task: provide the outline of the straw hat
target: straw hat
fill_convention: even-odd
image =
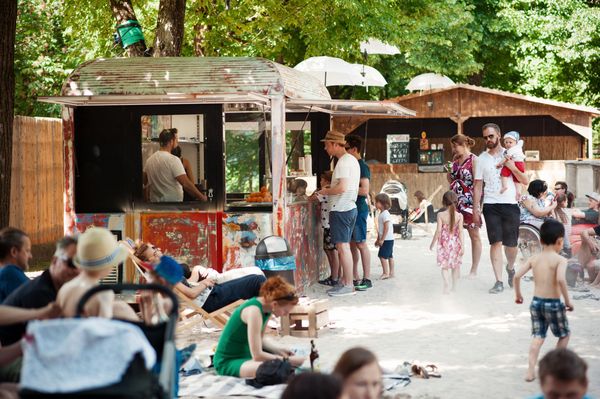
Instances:
[[[113,267],[121,263],[126,259],[128,254],[126,249],[118,245],[116,238],[108,229],[99,227],[92,227],[85,232],[78,238],[77,252],[73,261],[77,267],[87,270],[102,270],[106,268]]]
[[[345,136],[343,133],[332,130],[331,130],[326,133],[326,134],[325,138],[320,141],[323,142],[328,141],[344,145],[346,144]]]

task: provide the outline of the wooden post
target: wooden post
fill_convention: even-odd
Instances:
[[[64,231],[66,235],[73,235],[76,230],[76,220],[74,206],[74,123],[73,116],[74,110],[69,107],[63,106],[62,110],[63,128],[64,152],[64,188],[65,192],[64,197]]]
[[[286,174],[287,167],[285,163],[286,159],[285,126],[285,103],[283,94],[279,94],[271,98],[271,137],[272,181],[273,211],[273,234],[285,238],[284,223],[286,204]]]

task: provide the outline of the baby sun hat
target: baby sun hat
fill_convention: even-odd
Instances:
[[[517,142],[520,140],[520,135],[518,132],[514,131],[510,131],[506,133],[505,133],[503,137],[504,139],[509,138],[511,138]]]
[[[127,257],[127,251],[124,247],[119,246],[115,237],[108,229],[100,227],[91,227],[78,237],[77,251],[73,261],[75,265],[82,269],[89,270],[102,270],[106,268],[113,267],[123,262]]]

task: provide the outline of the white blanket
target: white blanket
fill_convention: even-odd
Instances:
[[[120,381],[135,354],[141,353],[149,370],[156,361],[156,354],[139,327],[125,322],[100,318],[88,318],[84,319],[64,319],[29,322],[23,346],[24,358],[20,384],[25,388],[48,393],[73,392],[107,386]]]

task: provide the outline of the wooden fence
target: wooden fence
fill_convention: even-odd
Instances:
[[[11,184],[11,196],[10,225],[20,228],[27,232],[33,244],[45,244],[53,242],[63,236],[63,164],[63,152],[62,121],[58,119],[16,116],[14,121],[12,171]]]

